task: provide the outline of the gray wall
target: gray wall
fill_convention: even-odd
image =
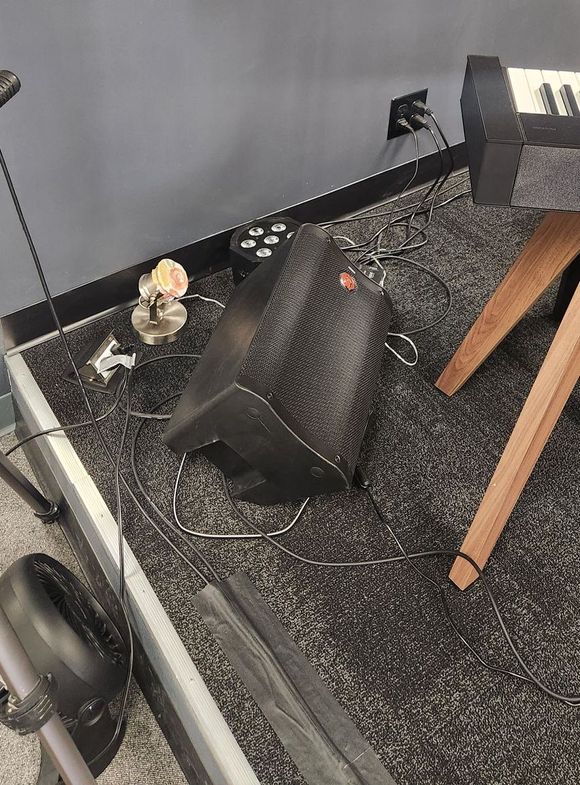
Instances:
[[[385,144],[385,116],[389,97],[427,85],[431,102],[455,143],[462,137],[458,103],[466,52],[498,54],[506,64],[579,68],[580,2],[571,0],[404,0],[145,0],[2,0],[0,11],[0,64],[21,76],[22,92],[0,112],[0,139],[54,293],[62,292],[225,228],[367,176],[413,157],[410,138]],[[1,276],[0,315],[39,300],[41,295],[4,183],[0,183]]]

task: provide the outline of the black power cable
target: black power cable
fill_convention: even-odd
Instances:
[[[90,420],[61,426],[57,426],[33,433],[23,438],[7,450],[5,454],[7,457],[16,450],[20,448],[29,442],[39,437],[56,433],[65,433],[75,429],[92,425],[92,422]],[[113,404],[103,415],[96,417],[96,421],[100,422],[108,417],[119,407],[126,382],[120,385]]]
[[[463,173],[452,174],[455,166],[452,149],[433,112],[421,102],[414,102],[413,107],[416,113],[411,117],[411,122],[401,120],[399,124],[410,133],[414,133],[412,122],[427,129],[433,138],[439,155],[440,171],[434,182],[416,192],[427,191],[419,202],[408,207],[395,208],[405,189],[394,200],[390,211],[381,213],[376,211],[381,205],[376,205],[359,211],[347,217],[319,224],[324,228],[356,221],[372,220],[388,215],[389,221],[370,238],[359,243],[355,243],[345,238],[351,244],[342,248],[346,253],[366,249],[375,256],[378,249],[366,248],[375,244],[380,247],[380,239],[393,226],[398,226],[407,221],[407,236],[412,228],[417,228],[413,236],[408,236],[398,248],[389,249],[388,252],[397,252],[403,248],[408,251],[421,247],[427,242],[426,229],[431,222],[434,209],[469,193],[468,189],[452,197],[439,205],[435,204],[437,197],[456,187],[455,185],[443,190],[444,185],[450,178],[462,176]],[[443,166],[443,157],[440,145],[429,123],[421,114],[425,113],[432,118],[443,141],[449,158],[449,168],[439,183]],[[413,226],[414,219],[425,211],[424,206],[433,192],[431,206],[427,210],[428,216],[425,225],[418,227]],[[418,235],[423,235],[423,240],[417,244],[409,246],[409,240]],[[393,221],[391,220],[394,213],[410,210],[407,214]],[[460,184],[466,183],[470,176],[466,175]],[[415,160],[416,167],[418,167],[418,150],[416,141],[417,156]],[[359,259],[364,259],[366,255],[360,255]]]
[[[425,234],[425,230],[430,226],[433,216],[435,205],[435,201],[441,190],[445,185],[452,171],[451,167],[445,174],[439,184],[437,179],[434,183],[434,195],[427,213],[427,219],[424,225],[420,227],[412,234],[410,234],[412,223],[416,213],[414,212],[409,219],[407,235],[404,241],[396,250],[400,250],[412,247],[408,245],[410,241],[421,234]],[[443,153],[438,140],[429,123],[422,118],[425,129],[429,132],[437,148],[440,160],[441,174],[443,169]],[[424,201],[426,201],[430,192],[424,196]]]
[[[447,182],[452,173],[454,166],[454,162],[451,150],[445,139],[446,150],[450,157],[449,168],[436,189],[427,212],[426,222],[422,226],[418,227],[414,233],[410,235],[407,232],[407,237],[400,245],[385,252],[399,253],[402,250],[414,250],[426,244],[427,240],[426,230],[431,225],[437,197]],[[414,119],[422,125],[431,135],[437,147],[440,157],[441,163],[443,160],[443,154],[439,142],[428,121],[418,115],[414,115],[412,119]],[[423,235],[424,239],[417,244],[409,246],[409,242],[419,235]],[[380,253],[382,249],[379,246],[377,250]],[[409,222],[409,228],[412,223],[412,218]]]
[[[428,106],[426,109],[426,113],[430,116],[434,123],[443,141],[449,156],[450,160],[450,173],[455,167],[455,162],[453,153],[452,149],[440,124],[439,123],[435,114]]]
[[[431,269],[411,258],[397,254],[392,254],[387,256],[381,257],[381,262],[386,262],[402,263],[416,268],[427,274],[441,285],[445,292],[447,302],[442,313],[430,322],[419,327],[400,329],[398,334],[404,336],[411,336],[426,332],[433,328],[443,321],[450,312],[453,306],[453,297],[451,289],[448,283],[440,276]]]
[[[415,146],[414,170],[411,176],[403,188],[399,193],[397,197],[393,202],[386,225],[380,229],[368,240],[363,243],[356,244],[348,249],[350,251],[356,250],[362,247],[372,244],[376,239],[381,237],[383,234],[388,235],[392,222],[395,209],[400,200],[411,187],[417,176],[419,169],[420,151],[418,138],[416,132],[409,125],[409,130],[413,135]],[[367,254],[366,250],[354,259],[355,265]]]
[[[130,455],[130,465],[134,479],[141,493],[158,516],[165,524],[187,547],[191,549],[197,554],[199,550],[184,535],[182,531],[164,514],[156,503],[151,497],[147,491],[138,473],[136,462],[136,447],[138,439],[143,427],[149,421],[145,420],[141,420],[136,429],[131,442]],[[158,532],[174,551],[191,567],[192,565],[188,559],[163,531],[156,526]],[[165,398],[152,408],[153,413],[171,401],[182,396],[180,392],[169,396]],[[220,576],[212,566],[210,570],[215,580],[221,580]]]
[[[422,209],[423,205],[427,202],[433,191],[437,190],[437,194],[441,190],[438,186],[443,175],[444,163],[444,159],[442,150],[438,140],[430,127],[428,123],[424,125],[431,135],[436,146],[439,158],[439,170],[436,178],[411,213],[408,220],[407,229],[407,241],[412,230],[413,222],[418,212]],[[445,179],[441,184],[441,188],[442,188],[445,183]],[[435,198],[432,203],[434,208]]]
[[[411,122],[403,120],[399,122],[414,138],[416,152],[414,173],[411,179],[393,202],[390,210],[385,213],[366,214],[377,209],[369,208],[350,217],[320,225],[326,229],[338,224],[366,218],[376,218],[384,215],[388,216],[387,223],[383,225],[367,239],[357,243],[344,236],[336,237],[350,244],[341,248],[346,254],[358,253],[352,262],[363,268],[379,269],[382,273],[382,279],[378,280],[376,273],[372,276],[380,285],[384,285],[386,270],[382,263],[400,263],[412,266],[431,276],[444,289],[447,302],[442,314],[423,326],[411,329],[399,329],[398,335],[405,338],[430,330],[444,320],[452,308],[453,300],[450,286],[444,279],[425,265],[419,263],[403,254],[424,246],[428,241],[427,229],[431,224],[437,204],[437,199],[453,172],[454,164],[452,153],[445,137],[444,142],[449,158],[449,165],[445,172],[444,155],[439,141],[429,122],[420,114],[422,107],[416,107],[418,112],[411,117]],[[422,198],[409,209],[407,213],[393,220],[398,202],[415,178],[418,170],[419,162],[419,146],[417,134],[413,122],[419,127],[424,127],[431,135],[439,156],[439,171],[437,177],[424,191]],[[397,247],[384,248],[383,243],[393,226],[406,226],[406,237]],[[464,191],[446,200],[443,204],[465,195],[469,191]],[[425,213],[425,221],[420,225],[415,224],[416,219]],[[420,238],[417,243],[411,244],[416,238]]]
[[[134,655],[134,643],[133,634],[127,611],[127,606],[125,572],[125,559],[122,505],[120,485],[120,468],[123,451],[127,436],[130,422],[131,386],[133,369],[129,368],[126,372],[124,386],[126,390],[126,414],[122,433],[115,462],[115,492],[116,516],[118,531],[119,581],[118,595],[125,618],[128,640],[128,658],[127,675],[124,686],[114,734],[105,748],[89,761],[89,765],[93,764],[104,756],[117,740],[123,728],[131,681]]]
[[[375,219],[381,217],[385,217],[389,215],[391,211],[375,213],[374,211],[379,209],[389,203],[396,201],[397,197],[392,197],[385,202],[373,205],[362,209],[348,216],[319,224],[323,228],[349,223]],[[457,178],[461,178],[458,182],[448,186],[446,189],[440,191],[439,195],[446,193],[466,183],[469,179],[469,174],[463,171],[451,175],[448,179],[453,180]],[[393,211],[396,213],[411,210],[419,204],[418,203],[402,206]],[[422,192],[431,188],[429,184],[423,187],[415,189],[411,193],[416,196]]]
[[[81,422],[56,426],[36,432],[20,440],[6,451],[6,457],[29,442],[39,437],[56,433],[65,433],[78,428],[91,426],[92,422],[88,420]],[[176,354],[157,356],[141,362],[134,366],[134,370],[142,368],[150,364],[167,359],[178,358],[194,358],[199,359],[200,355],[196,354],[176,353]],[[110,416],[120,405],[125,383],[123,383],[116,394],[114,403],[105,413],[96,417],[96,422],[101,422]],[[138,412],[131,409],[130,415],[138,417],[156,419],[166,419],[171,415],[152,415],[149,413]]]
[[[482,665],[491,671],[505,675],[533,684],[550,697],[571,706],[580,706],[580,694],[563,694],[551,689],[534,675],[520,653],[506,625],[492,590],[481,568],[468,554],[458,550],[446,550],[440,549],[409,553],[402,544],[382,512],[369,485],[365,489],[375,512],[388,531],[402,555],[369,560],[353,561],[322,561],[301,556],[265,533],[246,515],[240,511],[230,492],[226,478],[222,474],[222,482],[226,498],[233,512],[243,523],[281,551],[298,561],[314,566],[339,568],[366,567],[406,561],[418,575],[436,589],[441,599],[446,617],[458,638],[478,660]],[[414,561],[434,557],[461,558],[467,561],[476,572],[487,595],[503,636],[524,673],[519,673],[488,663],[477,651],[461,631],[452,616],[445,594],[445,586],[440,584],[416,566]]]

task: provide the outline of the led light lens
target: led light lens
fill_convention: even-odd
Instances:
[[[286,224],[282,223],[276,223],[271,226],[272,231],[277,232],[283,232],[286,228]]]
[[[268,245],[273,245],[279,242],[279,237],[274,235],[270,235],[266,237],[265,236],[264,242]]]
[[[256,246],[256,241],[252,239],[246,239],[241,242],[241,247],[246,249],[248,248],[252,248]]]
[[[160,261],[152,271],[151,275],[154,283],[160,291],[162,299],[166,300],[181,297],[186,293],[188,286],[188,276],[183,266],[170,259],[166,258]]]
[[[251,227],[249,230],[249,234],[254,237],[260,236],[264,233],[264,229],[258,226],[254,226],[256,227]]]
[[[256,255],[261,258],[268,257],[272,254],[272,250],[269,248],[260,248],[256,251]]]

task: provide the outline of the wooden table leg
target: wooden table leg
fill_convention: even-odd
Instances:
[[[556,320],[560,321],[563,317],[569,305],[573,295],[580,284],[580,254],[571,263],[562,274],[560,285],[553,311],[553,316]]]
[[[553,213],[548,213],[478,318],[437,381],[436,386],[449,396],[455,393],[469,378],[524,315],[552,282],[572,261],[580,252],[580,213]]]
[[[483,568],[517,501],[556,423],[563,408],[580,376],[580,288],[577,288],[524,406],[475,517],[460,550],[472,557],[479,566]],[[465,559],[457,558],[450,572],[450,579],[463,590],[477,578],[477,574]]]

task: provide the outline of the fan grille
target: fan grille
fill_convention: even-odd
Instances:
[[[94,650],[97,654],[107,661],[117,664],[122,664],[125,655],[123,647],[118,637],[84,594],[84,587],[46,562],[38,559],[35,562],[35,571],[40,582],[43,586],[49,599],[62,617],[78,636]]]

